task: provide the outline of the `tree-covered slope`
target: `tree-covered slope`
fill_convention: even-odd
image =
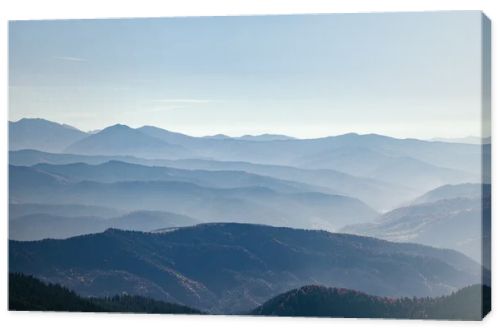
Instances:
[[[109,312],[132,313],[157,313],[180,314],[200,314],[200,311],[185,306],[159,301],[152,299],[139,296],[119,295],[103,298],[83,298],[72,291],[58,284],[47,284],[31,276],[24,275],[19,273],[9,273],[9,310],[24,311],[63,311],[86,312]]]
[[[308,284],[343,287],[377,295],[394,296],[439,296],[465,286],[480,282],[480,266],[460,253],[412,244],[393,243],[372,238],[310,230],[304,230],[257,225],[229,223],[213,223],[181,228],[162,233],[146,233],[115,230],[62,240],[46,240],[31,242],[10,241],[9,262],[11,272],[21,272],[59,283],[85,296],[107,296],[126,292],[130,295],[141,295],[151,298],[186,305],[212,313],[232,313],[245,311],[256,307],[277,294]]]
[[[435,298],[391,298],[375,296],[352,290],[311,285],[292,290],[274,297],[248,313],[252,315],[280,316],[323,317],[388,318],[434,319],[469,320],[479,320],[489,312],[490,308],[491,289],[487,286],[475,285],[461,289],[449,295]],[[45,283],[34,277],[16,273],[9,273],[9,311],[48,311],[93,312],[145,313],[168,314],[202,314],[198,310],[177,304],[165,302],[139,296],[133,296],[124,294],[100,298],[93,297],[85,298],[58,284]]]
[[[487,286],[475,285],[466,287],[446,296],[434,298],[389,298],[370,295],[354,290],[331,288],[314,286],[306,286],[286,292],[270,300],[252,311],[252,315],[283,316],[323,317],[370,318],[395,318],[430,319],[479,320],[489,312],[490,308],[491,289]]]

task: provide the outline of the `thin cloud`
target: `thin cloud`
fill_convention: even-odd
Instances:
[[[148,111],[153,113],[160,112],[169,112],[178,110],[195,108],[196,105],[209,104],[207,103],[217,102],[216,100],[204,99],[180,98],[168,98],[164,99],[152,99],[147,101],[147,108],[144,109]]]
[[[155,107],[148,110],[151,112],[168,112],[176,110],[186,109],[188,107],[181,105],[174,105],[170,106],[163,106]]]
[[[202,104],[207,103],[216,102],[215,100],[199,99],[155,99],[150,101],[157,103],[171,103],[190,104]]]
[[[74,57],[62,56],[55,56],[54,59],[66,61],[77,62],[86,62],[87,60],[83,58]]]

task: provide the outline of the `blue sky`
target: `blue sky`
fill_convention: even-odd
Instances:
[[[223,133],[231,135],[270,133],[281,133],[306,138],[340,134],[348,132],[377,133],[400,137],[432,138],[480,135],[480,115],[481,17],[479,12],[431,12],[395,14],[351,14],[105,20],[12,21],[9,28],[10,121],[26,117],[39,117],[73,125],[87,131],[121,123],[135,127],[147,124],[195,135]]]

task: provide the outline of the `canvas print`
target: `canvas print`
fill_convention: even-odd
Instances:
[[[479,11],[441,12],[67,20],[11,21],[9,27],[9,309],[13,311],[60,311],[265,316],[480,320],[490,311],[491,229],[490,21]]]

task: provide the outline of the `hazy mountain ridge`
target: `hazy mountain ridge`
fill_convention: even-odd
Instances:
[[[439,137],[431,138],[430,141],[436,141],[452,143],[474,144],[478,145],[481,144],[491,144],[491,137],[466,136],[468,137],[452,138],[445,138]]]
[[[36,129],[48,124],[55,128],[54,135],[72,133],[50,147],[51,153],[31,149],[29,142],[19,142],[23,150],[9,151],[10,251],[10,270],[33,274],[44,280],[63,284],[84,296],[109,296],[126,293],[189,306],[214,313],[247,312],[281,293],[310,284],[352,289],[379,296],[439,296],[471,284],[488,282],[489,270],[487,254],[480,258],[481,242],[487,246],[492,240],[475,232],[490,228],[481,219],[491,219],[491,185],[478,186],[482,155],[487,160],[490,146],[398,139],[374,134],[360,135],[354,133],[315,139],[299,139],[272,135],[231,137],[223,136],[195,137],[150,126],[135,129],[118,124],[93,133],[84,133],[70,127],[41,120],[25,122]],[[406,243],[397,243],[361,236],[328,233],[320,230],[337,231],[345,226],[343,231],[401,242],[416,242],[439,247],[453,248],[484,262],[486,269],[459,252]],[[55,137],[38,133],[36,137],[27,137],[34,147]],[[392,210],[380,216],[372,207],[381,211]],[[235,223],[195,224],[214,221]],[[8,124],[16,132],[18,122]]]
[[[480,156],[480,146],[474,145],[423,141],[414,139],[399,139],[378,135],[345,134],[336,136],[314,139],[293,139],[280,141],[262,142],[253,142],[227,139],[222,141],[218,140],[200,140],[200,138],[192,137],[182,143],[200,157],[208,157],[218,160],[247,161],[247,162],[286,165],[290,165],[298,167],[313,160],[310,156],[315,154],[332,161],[328,164],[314,164],[316,168],[326,168],[338,170],[335,166],[339,163],[339,155],[329,153],[341,150],[355,151],[359,149],[372,151],[376,155],[387,165],[392,159],[411,158],[424,164],[454,170],[458,165],[467,173],[477,173],[479,165],[475,163]],[[156,128],[155,135],[168,141],[172,133],[165,130]],[[161,134],[166,132],[168,136]]]
[[[161,167],[145,166],[137,164],[133,164],[115,160],[113,160],[97,165],[91,165],[84,163],[76,163],[64,165],[42,164],[38,164],[30,167],[43,172],[62,177],[72,182],[91,181],[109,183],[127,181],[169,181],[188,182],[207,187],[222,188],[254,187],[258,186],[263,187],[267,187],[273,190],[281,192],[306,192],[321,191],[322,188],[310,186],[311,185],[290,181],[286,181],[282,180],[241,171],[220,171],[188,170],[166,167]]]
[[[127,230],[149,232],[164,228],[179,227],[194,225],[201,222],[188,216],[168,212],[152,211],[134,211],[121,216],[109,218],[105,218],[97,216],[91,216],[92,212],[88,212],[87,215],[67,217],[53,215],[45,213],[36,213],[28,214],[15,218],[9,219],[9,239],[23,241],[27,241],[47,239],[62,239],[87,234],[100,233],[110,228],[117,228],[123,230]]]
[[[424,194],[413,201],[414,204],[428,203],[433,202],[444,199],[463,198],[479,198],[483,196],[486,197],[491,196],[491,184],[467,183],[462,184],[450,185],[445,185],[432,190]]]
[[[342,232],[370,236],[387,240],[401,242],[415,242],[436,247],[450,248],[460,251],[479,262],[482,260],[482,243],[490,244],[491,234],[491,185],[468,184],[442,186],[421,196],[407,206],[401,207],[384,214],[377,218],[371,223],[343,227]],[[489,254],[485,254],[486,259]]]
[[[368,178],[384,182],[397,184],[422,191],[425,191],[446,184],[452,183],[475,182],[479,182],[479,175],[459,170],[455,168],[443,167],[419,160],[412,156],[410,152],[394,152],[386,153],[384,149],[373,150],[366,142],[366,146],[353,146],[347,145],[338,147],[330,148],[322,152],[309,154],[299,159],[296,165],[303,168],[326,169],[333,169],[345,173],[360,177]]]
[[[59,283],[84,295],[102,296],[124,291],[190,306],[213,312],[239,312],[254,308],[277,294],[308,284],[317,284],[355,289],[378,295],[395,296],[436,296],[449,293],[455,289],[479,282],[479,265],[459,253],[411,244],[398,244],[375,239],[342,234],[243,224],[203,224],[162,233],[146,233],[109,230],[103,233],[60,240],[46,240],[35,242],[22,242],[10,241],[10,271],[31,274],[49,281]]]
[[[34,119],[24,118],[16,122],[9,121],[9,150],[34,149],[50,152],[60,152],[68,146],[77,141],[84,138],[89,135],[73,127],[41,119]]]
[[[161,166],[179,169],[213,171],[242,171],[247,173],[270,177],[281,180],[310,185],[319,188],[322,192],[343,195],[358,198],[375,208],[381,210],[391,209],[401,203],[415,198],[420,192],[414,189],[406,188],[392,183],[388,183],[366,178],[362,178],[331,170],[312,170],[286,166],[253,164],[245,162],[238,162],[191,159],[172,160],[156,159],[142,159],[129,156],[93,156],[62,154],[53,154],[29,150],[9,152],[10,165],[31,166],[41,163],[58,164],[72,164],[76,163],[101,164],[115,160],[147,166]]]
[[[240,140],[261,141],[265,141],[286,140],[296,140],[297,138],[289,136],[276,134],[263,134],[259,135],[245,135],[238,137],[232,137]]]
[[[125,125],[118,124],[106,128],[94,134],[92,134],[78,141],[73,143],[64,149],[66,153],[89,154],[105,155],[107,154],[130,155],[130,154],[151,157],[161,157],[165,156],[178,157],[185,157],[190,155],[187,149],[178,145],[171,144],[165,141],[147,135],[136,129],[133,129]]]
[[[311,160],[311,155],[317,154],[324,157],[329,156],[332,161],[338,159],[328,153],[340,149],[354,150],[359,149],[371,150],[375,154],[394,158],[401,157],[409,157],[437,167],[449,168],[453,169],[459,166],[466,172],[477,173],[478,164],[481,148],[477,145],[423,141],[414,139],[399,139],[378,135],[364,135],[350,134],[314,139],[298,139],[263,141],[231,139],[221,140],[211,138],[193,137],[150,126],[133,129],[123,125],[114,125],[102,130],[68,146],[64,149],[68,153],[134,155],[140,157],[160,157],[169,159],[178,158],[179,154],[201,158],[210,158],[218,160],[247,161],[247,162],[298,166]],[[11,149],[17,146],[12,144]]]
[[[260,173],[255,172],[255,165],[239,166],[237,170],[244,171],[295,182],[307,183],[312,186],[332,189],[321,191],[355,197],[380,210],[392,209],[420,193],[442,185],[469,182],[479,182],[480,159],[482,152],[482,145],[477,145],[435,142],[412,139],[399,139],[378,135],[360,135],[353,133],[343,135],[312,139],[258,140],[243,140],[239,138],[232,138],[194,137],[151,126],[145,126],[135,129],[119,124],[106,128],[94,134],[85,133],[85,137],[69,145],[59,152],[76,154],[117,156],[107,160],[99,158],[69,156],[65,154],[64,159],[74,162],[90,162],[95,163],[116,160],[149,165],[158,165],[179,168],[182,163],[174,160],[187,158],[227,162],[232,161],[255,164],[276,165],[284,167],[280,171],[267,167],[259,166]],[[38,153],[40,162],[54,160],[54,157],[41,157]],[[157,159],[153,163],[143,159]],[[311,175],[319,172],[321,177]],[[303,172],[307,168],[315,171]],[[317,169],[332,170],[318,172]],[[295,170],[284,169],[299,167]],[[11,144],[11,149],[18,147]],[[220,168],[227,170],[228,166]]]
[[[45,214],[66,217],[78,217],[91,215],[96,217],[105,218],[110,218],[119,216],[124,214],[125,212],[118,210],[101,206],[93,206],[74,204],[47,204],[25,203],[11,203],[9,205],[9,220],[32,214]]]
[[[77,204],[105,206],[122,210],[151,210],[168,211],[189,216],[202,221],[235,221],[255,223],[264,223],[281,226],[319,228],[334,230],[348,224],[366,222],[374,218],[378,213],[360,201],[349,197],[310,192],[306,193],[280,193],[264,187],[248,187],[225,189],[202,187],[189,182],[141,181],[134,181],[107,183],[88,181],[73,183],[59,176],[53,176],[46,172],[31,167],[9,166],[10,181],[9,195],[12,200],[19,203],[64,204]]]

